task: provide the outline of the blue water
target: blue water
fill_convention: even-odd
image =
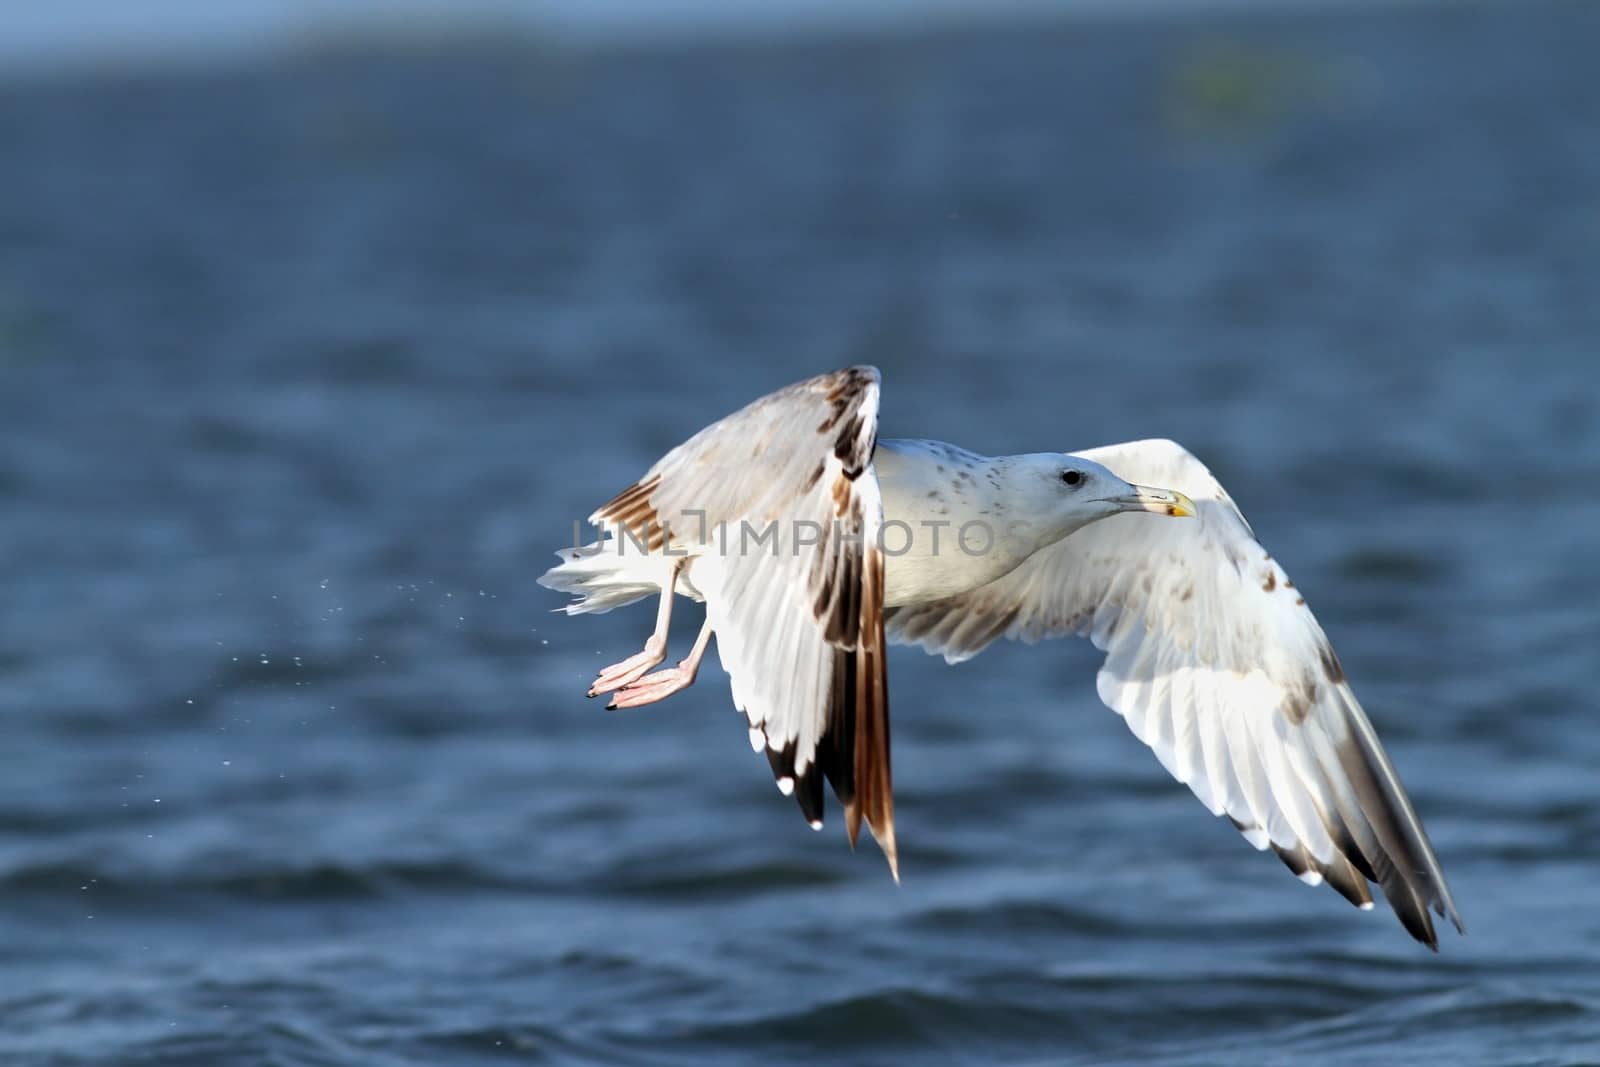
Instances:
[[[232,70],[0,86],[0,1063],[23,1065],[645,1063],[1487,1064],[1600,1062],[1600,745],[1594,684],[1600,605],[1600,7],[1527,3],[1269,19],[1047,23],[977,32],[603,54],[514,39],[381,51],[328,49]],[[1320,615],[1426,822],[1469,929],[1429,954],[1391,918],[1304,887],[1200,806],[1094,697],[1092,650],[1072,643],[996,648],[956,669],[906,648],[891,656],[901,888],[872,848],[850,854],[838,821],[812,835],[750,749],[714,664],[689,693],[636,713],[606,713],[582,696],[594,670],[639,646],[649,608],[569,621],[534,580],[587,513],[704,423],[789,380],[861,360],[884,370],[884,435],[940,437],[988,453],[1073,448],[1148,435],[1176,436],[1212,465]]]

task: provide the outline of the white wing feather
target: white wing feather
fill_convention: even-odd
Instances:
[[[884,566],[878,533],[884,519],[877,478],[870,462],[876,440],[880,376],[872,367],[855,367],[813,378],[768,395],[703,430],[662,458],[640,481],[590,517],[597,525],[627,528],[652,556],[685,558],[685,578],[703,598],[736,707],[747,717],[752,747],[767,753],[779,790],[795,796],[812,827],[822,826],[824,776],[844,805],[851,844],[864,818],[895,870],[882,606]]]
[[[917,644],[954,662],[970,657],[1001,635],[1030,642],[1071,633],[1088,636],[1107,656],[1097,678],[1098,694],[1214,814],[1228,816],[1256,849],[1272,848],[1305,882],[1327,881],[1356,905],[1371,907],[1368,879],[1381,885],[1389,903],[1413,937],[1437,947],[1429,909],[1462,925],[1430,844],[1326,637],[1285,571],[1268,556],[1223,488],[1197,459],[1172,441],[1151,439],[1079,452],[1129,481],[1178,489],[1197,502],[1194,521],[1128,513],[1101,520],[1036,553],[1011,573],[970,593],[891,611],[887,629],[891,641]]]

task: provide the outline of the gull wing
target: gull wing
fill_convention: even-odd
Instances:
[[[1126,480],[1178,489],[1197,502],[1197,519],[1174,521],[1127,513],[1101,520],[1034,554],[1014,571],[972,592],[890,611],[888,637],[958,661],[970,657],[1001,636],[1030,642],[1071,634],[1086,636],[1107,655],[1096,679],[1099,695],[1215,815],[1226,815],[1256,849],[1272,849],[1301,879],[1314,885],[1324,881],[1362,909],[1373,906],[1367,882],[1377,883],[1408,933],[1436,950],[1437,938],[1429,911],[1462,925],[1427,835],[1321,627],[1282,567],[1267,554],[1226,492],[1200,461],[1174,442],[1150,439],[1076,453],[1106,466]]]
[[[764,397],[703,430],[662,458],[641,480],[590,517],[598,525],[623,528],[649,552],[686,558],[688,582],[703,596],[736,707],[746,715],[752,747],[768,756],[779,790],[795,797],[812,828],[822,826],[824,777],[844,806],[852,847],[864,818],[898,878],[894,831],[883,613],[884,559],[881,549],[882,501],[871,460],[876,442],[880,378],[875,367],[855,367],[815,377]]]

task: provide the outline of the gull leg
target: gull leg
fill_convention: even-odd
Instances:
[[[664,661],[678,570],[674,569],[661,596],[655,628],[641,652],[602,669],[586,694],[591,698],[618,689],[631,683]]]
[[[675,667],[644,676],[622,687],[613,698],[607,709],[635,707],[656,702],[691,685],[695,680],[699,666],[713,632],[709,619],[706,619],[688,656]]]

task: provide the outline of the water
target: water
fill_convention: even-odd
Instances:
[[[331,49],[233,71],[7,85],[0,93],[0,761],[0,1059],[9,1064],[482,1064],[506,1062],[1569,1063],[1600,1061],[1597,760],[1592,670],[1600,640],[1600,372],[1599,9],[1530,5],[1216,22],[1095,22],[931,36],[593,55],[515,40],[371,52]],[[595,668],[638,647],[650,610],[567,621],[533,582],[582,516],[699,426],[783,382],[862,359],[884,369],[886,436],[939,436],[985,452],[1070,448],[1158,433],[1183,439],[1216,469],[1323,620],[1426,821],[1470,931],[1428,954],[1391,919],[1304,887],[1203,810],[1094,698],[1092,650],[1072,643],[996,648],[957,669],[902,648],[891,659],[902,888],[870,847],[851,855],[837,820],[812,835],[754,757],[714,665],[691,692],[640,713],[607,714],[581,696]]]

